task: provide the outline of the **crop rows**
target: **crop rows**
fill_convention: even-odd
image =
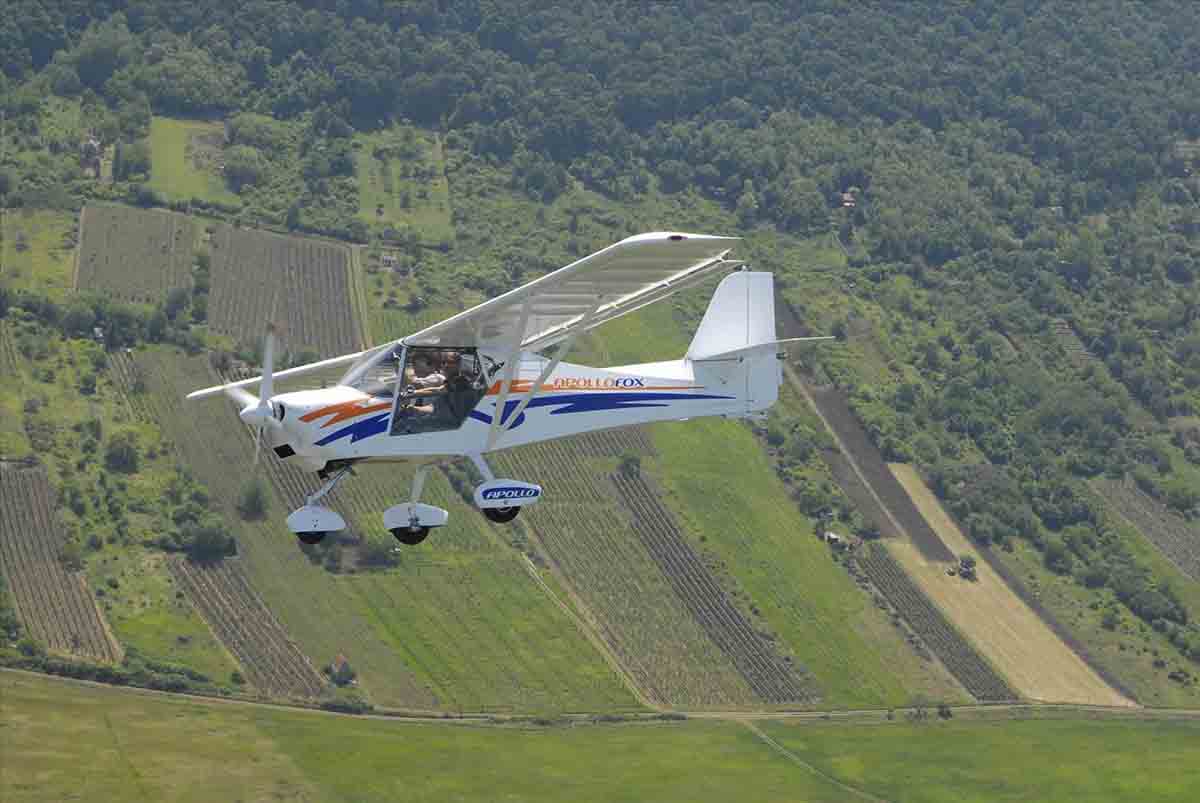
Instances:
[[[136,351],[133,356],[146,386],[146,400],[152,418],[177,451],[180,459],[209,490],[213,505],[237,531],[239,559],[248,578],[276,619],[317,665],[343,653],[359,673],[373,700],[381,704],[425,708],[433,706],[428,690],[420,686],[381,639],[372,622],[365,620],[345,586],[303,555],[281,523],[286,511],[272,509],[266,522],[242,522],[235,506],[242,488],[251,475],[254,443],[227,400],[213,399],[199,403],[183,401],[187,390],[219,382],[206,357],[187,357],[164,347]],[[264,452],[260,466],[276,461],[273,455]]]
[[[81,239],[77,284],[80,289],[100,291],[123,300],[151,304],[162,303],[172,289],[190,287],[197,231],[194,220],[186,215],[158,210],[149,210],[103,204],[90,204],[84,208],[81,219]]]
[[[746,682],[690,616],[639,539],[630,537],[628,519],[614,504],[543,502],[526,513],[550,559],[557,565],[585,605],[598,632],[641,690],[654,701],[677,706],[728,706],[752,704],[758,700]]]
[[[1155,499],[1144,492],[1129,480],[1121,481],[1099,479],[1094,481],[1103,500],[1160,550],[1178,569],[1193,580],[1200,580],[1200,532],[1186,520],[1175,514]]]
[[[590,456],[605,457],[620,457],[626,455],[648,456],[656,453],[647,428],[643,426],[606,429],[582,434],[566,439],[565,443],[573,445]]]
[[[753,685],[769,690],[760,665],[748,678],[741,670],[755,666],[751,661],[740,666],[721,646],[733,648],[745,634],[739,632],[723,633],[719,642],[708,630],[732,626],[712,605],[698,604],[703,595],[720,586],[701,562],[683,567],[669,551],[662,533],[638,533],[641,528],[662,529],[672,516],[651,497],[621,503],[622,494],[607,475],[589,467],[586,459],[604,454],[624,454],[652,448],[645,432],[613,432],[530,445],[501,454],[497,463],[513,476],[543,483],[547,493],[543,501],[523,514],[537,533],[544,550],[582,601],[600,635],[645,694],[661,702],[687,706],[727,706],[775,700],[779,694],[758,694]],[[631,509],[649,504],[657,509],[644,524],[631,518]],[[685,589],[701,619],[691,610],[678,589]],[[659,548],[652,553],[647,543]]]
[[[1015,700],[1017,695],[1002,678],[946,619],[944,615],[916,585],[903,569],[881,545],[872,545],[869,549],[860,551],[855,559],[870,581],[956,679],[978,700],[988,702]]]
[[[924,556],[929,560],[954,561],[955,557],[933,530],[888,468],[882,455],[872,442],[849,407],[844,393],[833,387],[810,387],[811,394],[822,416],[829,424],[862,473],[866,481]]]
[[[616,473],[610,476],[632,516],[633,528],[691,614],[712,640],[729,658],[762,701],[774,704],[815,701],[815,697],[807,692],[792,666],[775,652],[770,642],[760,634],[734,604],[678,528],[672,516],[659,502],[656,494],[642,478]]]
[[[602,680],[588,674],[600,658],[530,578],[522,558],[487,533],[494,528],[453,496],[453,490],[435,473],[426,484],[425,501],[451,509],[451,526],[434,532],[426,546],[397,548],[395,566],[385,572],[363,571],[354,547],[344,550],[342,586],[356,590],[367,604],[375,624],[401,645],[404,662],[426,681],[442,706],[496,712],[624,704],[626,694],[606,670]],[[382,527],[381,513],[409,496],[409,471],[395,466],[364,466],[325,500],[346,517],[350,538],[355,541],[382,539],[395,546]],[[297,504],[320,480],[282,461],[270,459],[272,482],[289,504]]]
[[[108,361],[113,383],[133,412],[146,420],[154,420],[147,399],[141,369],[130,354],[123,351],[115,351],[109,354]]]
[[[244,343],[255,344],[261,340],[268,320],[282,326],[281,339],[293,353],[312,348],[323,358],[359,350],[362,339],[352,303],[350,252],[346,246],[335,243],[220,225],[213,234],[209,319],[212,329]]]
[[[319,697],[325,688],[325,682],[251,587],[238,561],[226,560],[210,565],[200,565],[178,556],[169,561],[171,572],[221,642],[234,655],[245,672],[249,683],[259,691],[274,697],[313,699]]]
[[[82,576],[67,571],[57,556],[65,540],[55,519],[51,487],[43,469],[0,466],[0,560],[20,619],[27,632],[49,650],[83,656],[102,661],[118,662],[121,654]]]

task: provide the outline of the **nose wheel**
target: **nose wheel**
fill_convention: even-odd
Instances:
[[[417,545],[424,541],[429,534],[431,528],[422,526],[414,526],[393,528],[390,532],[397,541],[405,545]]]

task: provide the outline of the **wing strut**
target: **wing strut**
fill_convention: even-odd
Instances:
[[[491,450],[499,436],[505,406],[515,377],[519,368],[522,343],[526,326],[529,318],[531,305],[531,296],[526,296],[522,303],[519,324],[515,331],[510,350],[505,362],[504,375],[502,379],[497,400],[484,451]]]
[[[525,396],[507,419],[504,428],[504,432],[511,430],[520,416],[528,405],[540,392],[545,382],[569,351],[579,333],[586,330],[591,319],[603,304],[603,298],[597,300],[595,306],[582,317],[577,328],[572,329],[555,354],[536,379]],[[489,439],[487,450],[495,447],[495,441]],[[500,435],[496,437],[497,442]]]

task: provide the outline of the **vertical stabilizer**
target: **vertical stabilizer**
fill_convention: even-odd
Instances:
[[[774,307],[773,276],[770,272],[738,271],[724,278],[718,286],[705,313],[686,355],[689,360],[698,360],[757,345],[776,342]]]
[[[772,273],[742,271],[727,276],[717,287],[684,360],[692,365],[697,380],[705,386],[733,391],[744,402],[746,413],[763,411],[776,401],[782,378],[775,327],[773,277]]]

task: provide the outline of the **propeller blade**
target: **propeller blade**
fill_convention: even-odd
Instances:
[[[260,455],[264,431],[264,427],[259,427],[255,439],[255,447],[252,468],[252,473],[257,471]]]
[[[273,377],[275,342],[275,328],[273,324],[268,324],[264,345],[262,374],[260,388],[261,403],[267,403],[273,394]]]
[[[256,406],[259,404],[259,399],[255,396],[242,388],[238,387],[226,388],[223,390],[228,396],[238,403],[240,407],[244,408],[251,405]]]

